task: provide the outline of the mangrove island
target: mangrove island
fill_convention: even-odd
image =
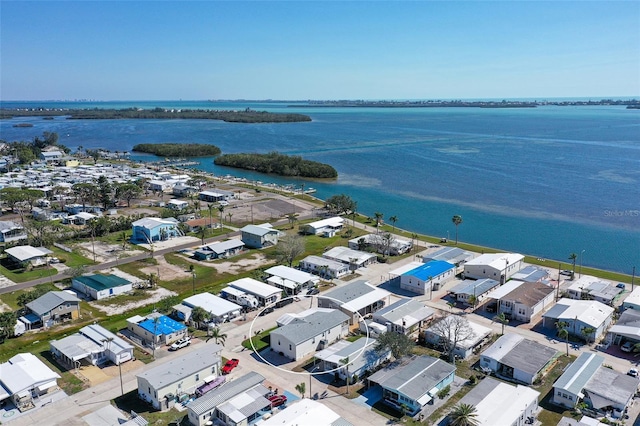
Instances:
[[[149,143],[145,144],[138,144],[133,147],[132,151],[152,154],[163,157],[199,157],[220,155],[221,151],[220,148],[214,145],[191,143]]]
[[[306,160],[299,156],[290,156],[276,152],[271,152],[267,154],[246,153],[230,154],[225,154],[215,158],[214,164],[219,165],[256,171],[264,173],[276,174],[282,176],[296,176],[310,178],[335,178],[339,175],[332,166],[314,161]]]

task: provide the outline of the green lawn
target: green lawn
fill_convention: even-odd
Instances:
[[[17,302],[18,297],[22,294],[33,290],[33,288],[31,289],[17,290],[10,293],[7,293],[0,295],[0,300],[9,306],[14,310],[18,310],[20,307]],[[57,291],[60,289],[49,283],[45,283],[47,284],[42,284],[35,287],[35,288],[42,289],[49,291]]]
[[[48,266],[38,267],[30,271],[26,271],[22,269],[10,270],[0,264],[0,274],[3,275],[12,281],[16,283],[20,283],[46,277],[52,276],[58,273],[56,269],[52,267]]]
[[[61,249],[57,247],[53,246],[51,249],[56,257],[63,261],[65,265],[71,268],[84,265],[91,265],[95,263],[93,261],[75,252],[68,252]]]
[[[180,412],[176,409],[172,409],[165,412],[161,412],[156,410],[149,404],[141,400],[137,394],[137,389],[122,396],[118,397],[113,400],[113,404],[121,410],[125,412],[135,412],[147,420],[150,425],[176,425],[185,426],[190,425],[186,411]]]
[[[252,341],[257,351],[259,351],[269,346],[270,341],[269,340],[269,336],[271,331],[275,330],[278,327],[274,327],[270,329],[264,330],[260,333],[252,337],[247,339],[242,342],[242,346],[248,349],[253,350],[250,341]]]

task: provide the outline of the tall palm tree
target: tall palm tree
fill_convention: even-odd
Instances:
[[[223,346],[224,346],[227,336],[227,334],[221,332],[220,328],[218,327],[214,327],[210,332],[210,337],[214,339],[215,343],[217,344],[221,341]]]
[[[375,211],[374,216],[376,222],[376,226],[377,232],[378,232],[380,224],[383,218],[384,214],[380,212],[376,212]]]
[[[463,221],[462,216],[458,215],[454,215],[452,218],[452,221],[456,228],[456,246],[458,243],[458,227]]]
[[[199,218],[200,216],[201,202],[198,200],[193,201],[193,202],[196,218]]]
[[[415,248],[418,242],[418,235],[417,233],[413,233],[411,234],[412,244],[412,251],[415,251]]]
[[[556,323],[556,327],[558,331],[558,337],[565,340],[566,346],[566,351],[567,357],[569,354],[569,349],[568,342],[569,332],[567,328],[568,327],[568,323],[564,321],[559,321],[557,322]]]
[[[218,210],[220,214],[220,223],[222,229],[223,221],[223,217],[224,207],[223,205],[219,205],[218,208]]]
[[[395,223],[396,223],[398,219],[396,215],[389,217],[389,220],[392,224],[393,230],[394,233],[395,231]]]
[[[571,253],[569,257],[569,260],[572,260],[573,265],[571,273],[571,280],[574,280],[575,276],[575,269],[576,261],[577,257],[578,257],[576,253]]]
[[[209,203],[207,203],[207,207],[209,211],[210,223],[210,229],[213,229],[212,224],[212,218],[213,204]]]
[[[480,423],[477,418],[477,410],[473,405],[461,403],[456,405],[449,413],[450,420],[449,425],[454,426],[476,426]]]
[[[500,334],[504,335],[505,324],[506,325],[508,325],[509,321],[504,312],[501,312],[501,313],[497,315],[493,318],[495,320],[493,321],[499,322],[502,326],[502,333]]]

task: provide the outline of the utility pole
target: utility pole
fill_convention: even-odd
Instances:
[[[559,299],[560,285],[560,281],[561,263],[559,263],[558,270],[557,288],[556,295],[556,303]]]
[[[633,292],[634,286],[635,270],[636,269],[635,266],[633,266],[632,271],[632,281],[631,279],[632,290]]]

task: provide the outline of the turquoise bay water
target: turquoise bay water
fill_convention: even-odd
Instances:
[[[113,150],[127,150],[137,143],[158,142],[195,142],[216,144],[225,152],[267,152],[273,150],[331,164],[339,171],[337,181],[307,181],[281,178],[214,166],[211,158],[201,159],[198,168],[220,175],[231,174],[265,182],[304,184],[317,189],[317,196],[323,198],[345,192],[358,201],[358,211],[369,216],[381,211],[386,218],[398,216],[397,227],[437,236],[456,235],[451,216],[461,214],[464,220],[459,229],[460,240],[565,261],[572,252],[582,255],[584,265],[630,273],[633,266],[640,266],[640,112],[619,107],[543,107],[532,109],[429,108],[421,109],[337,108],[306,108],[273,103],[220,103],[172,101],[168,102],[99,103],[95,105],[60,103],[39,106],[94,107],[142,107],[252,109],[279,112],[302,112],[313,117],[312,123],[266,124],[241,124],[202,120],[67,120],[60,118],[50,121],[37,118],[6,120],[0,122],[1,138],[7,140],[31,139],[45,131],[57,131],[61,142],[72,148],[81,145],[86,148],[102,147]],[[33,128],[12,128],[16,122],[32,122]]]

